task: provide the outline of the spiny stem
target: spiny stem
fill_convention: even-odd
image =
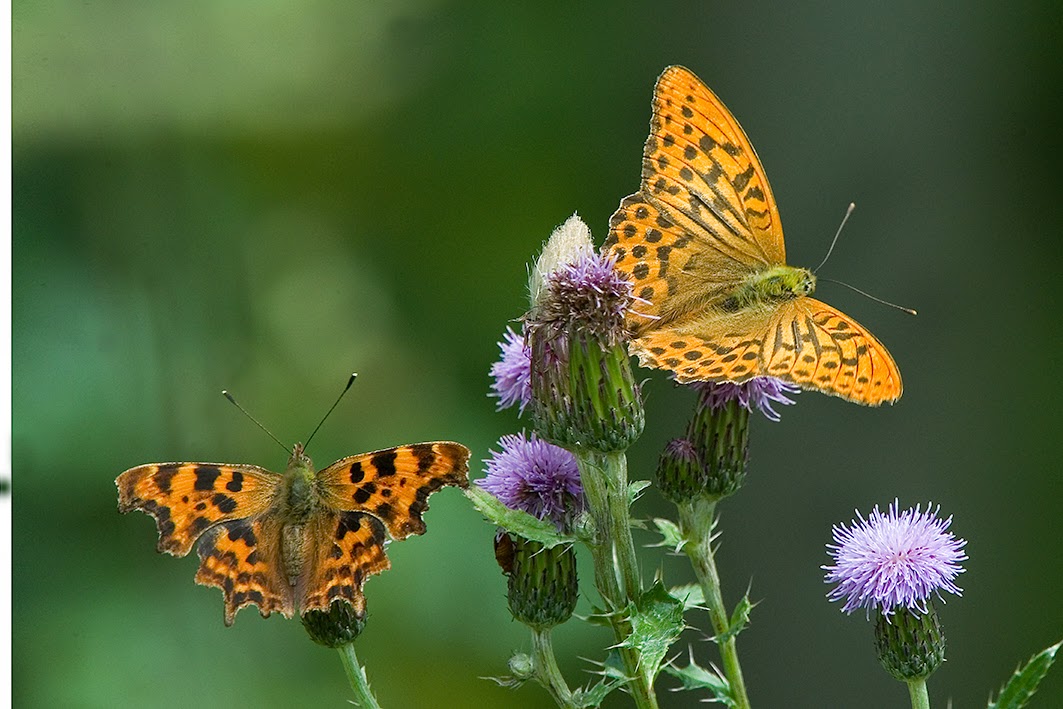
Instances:
[[[572,452],[576,455],[588,509],[594,524],[594,539],[588,545],[593,557],[596,583],[618,643],[623,643],[633,632],[628,616],[629,608],[642,595],[641,583],[631,532],[627,485],[626,456],[622,453],[600,453],[578,448]],[[618,650],[629,678],[628,689],[639,709],[656,709],[657,701],[650,678],[642,670],[640,653],[634,647],[619,646]]]
[[[907,682],[912,706],[913,709],[930,709],[930,705],[927,687],[924,679],[911,680]]]
[[[363,709],[381,709],[378,704],[369,686],[364,669],[358,662],[354,649],[354,642],[337,647],[348,679],[355,696],[355,703]]]
[[[750,705],[738,656],[735,635],[730,632],[730,617],[723,600],[720,581],[712,549],[712,532],[714,524],[715,503],[703,499],[678,505],[681,529],[686,543],[683,548],[689,558],[701,586],[712,625],[718,640],[724,671],[730,685],[737,709],[749,709]]]
[[[572,693],[565,681],[557,664],[552,645],[551,629],[532,629],[535,668],[538,680],[550,694],[558,706],[564,709],[573,709],[577,706],[573,701]]]

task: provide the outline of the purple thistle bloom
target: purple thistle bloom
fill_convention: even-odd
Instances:
[[[498,453],[491,450],[491,457],[485,461],[487,476],[475,482],[510,508],[524,511],[540,519],[550,518],[560,528],[564,528],[583,507],[583,495],[579,472],[575,457],[569,451],[541,440],[534,433],[527,438],[522,434],[502,436],[499,442],[501,449]]]
[[[827,573],[825,582],[838,584],[827,596],[832,601],[847,599],[842,611],[849,613],[859,608],[877,609],[886,617],[903,607],[918,615],[927,613],[926,602],[933,592],[940,599],[942,590],[962,596],[953,579],[965,570],[958,564],[968,558],[962,549],[967,542],[946,531],[953,518],[940,519],[936,516],[939,508],[922,512],[918,506],[898,514],[896,499],[884,515],[877,506],[866,521],[857,510],[859,521],[854,520],[850,529],[841,524],[833,527],[834,544],[826,545],[836,565],[822,567]]]
[[[611,344],[619,341],[624,334],[624,321],[627,311],[633,300],[633,284],[615,269],[615,258],[598,254],[591,247],[578,251],[573,261],[560,266],[548,274],[546,292],[539,302],[533,319],[537,324],[562,326],[575,321],[595,335]]]
[[[497,411],[519,403],[519,409],[522,414],[532,397],[531,382],[531,352],[523,335],[519,335],[507,327],[503,341],[498,343],[501,351],[501,358],[491,366],[490,373],[494,380],[491,386],[493,396],[498,397]]]
[[[772,407],[772,403],[790,405],[796,403],[786,396],[800,393],[800,388],[777,378],[764,376],[754,378],[740,384],[728,382],[700,382],[695,385],[702,395],[704,403],[712,409],[719,409],[732,400],[751,412],[756,408],[769,420],[777,422],[781,418],[778,412]]]

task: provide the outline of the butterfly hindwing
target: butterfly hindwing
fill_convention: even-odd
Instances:
[[[115,481],[119,491],[119,510],[124,513],[134,509],[142,510],[155,518],[159,534],[158,549],[179,557],[187,554],[198,537],[215,524],[229,520],[257,515],[269,507],[281,480],[280,476],[258,466],[190,462],[141,465],[123,472]]]
[[[371,515],[355,512],[343,512],[335,513],[331,511],[319,516],[313,523],[311,546],[312,562],[297,592],[301,599],[300,613],[315,610],[327,611],[333,600],[342,599],[350,603],[359,616],[365,613],[365,600],[362,589],[367,578],[391,567],[384,548],[387,537],[383,524]]]
[[[643,365],[671,370],[680,382],[707,381],[740,383],[759,376],[772,376],[797,385],[866,405],[897,401],[903,391],[899,370],[886,349],[866,328],[831,306],[809,297],[801,297],[781,303],[775,310],[763,309],[731,315],[722,314],[711,320],[704,318],[684,326],[652,331],[633,341],[630,348]]]
[[[772,313],[764,310],[752,313],[725,314],[709,309],[709,313],[717,316],[708,321],[704,318],[693,324],[682,324],[649,332],[630,343],[629,350],[640,359],[640,365],[670,370],[675,373],[676,380],[682,383],[697,381],[719,381],[742,382],[763,374],[762,357],[767,329]]]
[[[467,488],[469,449],[460,444],[451,442],[430,442],[396,447],[341,459],[318,473],[321,495],[331,509],[367,513],[382,521],[393,539],[401,540],[412,534],[422,534],[426,528],[421,516],[428,507],[427,499],[431,493],[449,484]]]
[[[764,339],[769,345],[769,350],[764,356],[764,374],[784,379],[807,389],[813,389],[866,405],[877,405],[898,400],[903,390],[900,372],[888,351],[869,331],[853,319],[830,305],[809,297],[801,297],[781,304]]]
[[[293,587],[285,581],[281,551],[281,524],[274,516],[266,515],[259,518],[234,520],[211,528],[200,540],[196,550],[202,562],[194,579],[201,585],[219,587],[224,593],[224,621],[227,626],[232,625],[236,614],[243,606],[254,604],[258,606],[263,617],[268,617],[275,610],[290,618],[296,608]]]

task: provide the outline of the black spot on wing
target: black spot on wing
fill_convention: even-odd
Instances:
[[[392,450],[379,453],[371,457],[371,462],[377,470],[377,477],[384,477],[396,474],[395,462],[397,455],[396,451]]]
[[[210,466],[200,465],[195,468],[195,477],[194,490],[207,491],[212,491],[214,487],[215,482],[221,473],[220,469],[215,466]]]

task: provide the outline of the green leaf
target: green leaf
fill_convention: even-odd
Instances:
[[[728,630],[723,634],[713,639],[718,643],[722,643],[738,635],[749,624],[750,616],[753,605],[749,600],[748,589],[747,592],[741,599],[732,613],[729,623]]]
[[[694,583],[674,587],[670,589],[669,594],[684,604],[684,610],[689,610],[696,608],[703,607],[705,602],[703,589],[700,584]]]
[[[679,679],[682,684],[682,689],[686,690],[707,689],[711,691],[716,702],[732,707],[736,706],[736,702],[732,695],[730,686],[727,680],[715,672],[697,665],[691,656],[689,663],[686,667],[680,668],[673,665],[668,665],[663,668],[667,673]]]
[[[636,480],[628,484],[628,489],[629,505],[633,504],[641,495],[641,494],[646,488],[650,487],[652,483],[647,480]]]
[[[659,581],[639,598],[630,617],[632,633],[623,641],[622,645],[636,649],[641,657],[641,665],[640,669],[651,682],[657,675],[669,647],[675,642],[686,627],[683,620],[683,603],[671,596]]]
[[[1025,705],[1035,692],[1039,683],[1044,677],[1054,661],[1055,657],[1063,642],[1063,640],[1033,656],[1025,666],[1018,668],[1002,688],[998,699],[994,701],[990,699],[987,709],[1019,709]]]
[[[588,708],[598,707],[609,693],[613,690],[623,685],[625,681],[623,678],[607,676],[594,685],[586,688],[581,688],[573,691],[572,701],[575,706]]]
[[[679,552],[687,542],[683,535],[680,527],[670,520],[663,518],[654,518],[653,522],[659,532],[662,536],[662,541],[652,546],[661,546],[674,547],[675,552]]]
[[[505,506],[495,497],[477,485],[471,485],[464,492],[476,508],[491,522],[509,531],[524,537],[541,543],[548,548],[561,544],[575,542],[574,536],[561,534],[552,522],[539,519],[521,510],[513,510]]]

